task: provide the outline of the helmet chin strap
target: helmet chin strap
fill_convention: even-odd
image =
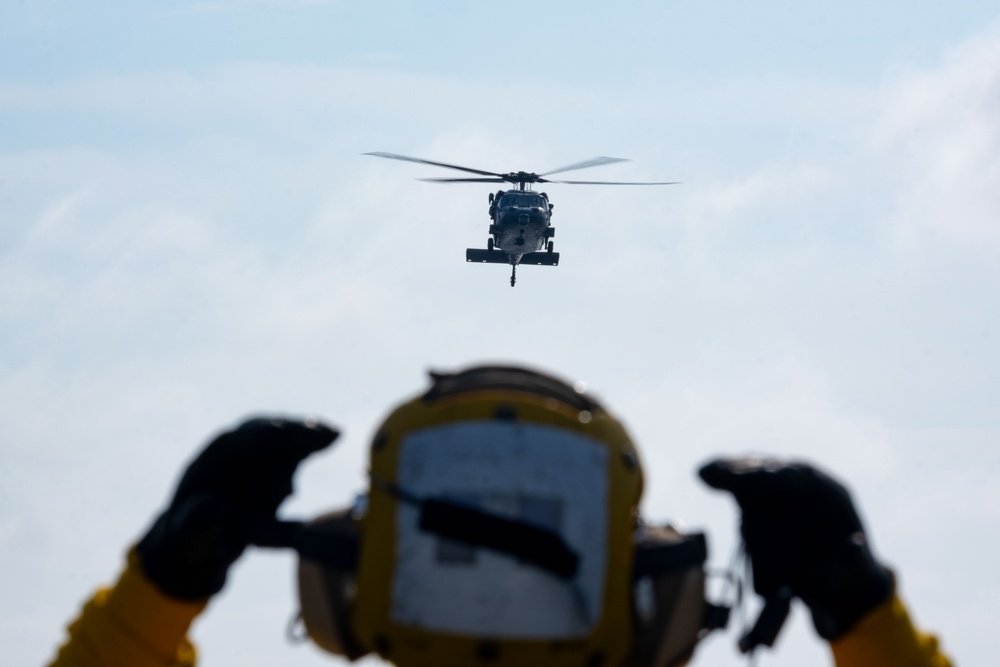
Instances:
[[[767,598],[752,628],[739,639],[738,646],[741,652],[753,656],[756,649],[761,646],[772,647],[786,620],[789,613],[792,596],[791,588],[787,586],[781,586],[775,595]]]
[[[788,616],[793,595],[792,589],[788,586],[781,586],[775,594],[764,599],[764,604],[752,626],[746,618],[745,599],[743,595],[744,588],[749,585],[749,560],[747,560],[745,544],[741,540],[727,570],[721,573],[729,583],[734,592],[730,600],[717,604],[708,603],[705,628],[709,632],[716,629],[723,629],[727,626],[731,611],[735,608],[743,626],[737,645],[741,653],[746,654],[751,665],[756,663],[757,651],[760,647],[773,647]]]

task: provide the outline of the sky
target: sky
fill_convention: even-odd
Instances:
[[[640,447],[646,474],[645,516],[708,532],[712,565],[726,564],[735,545],[738,518],[730,500],[701,486],[693,471],[714,455],[757,452],[810,460],[850,485],[880,558],[894,568],[913,615],[963,665],[993,664],[1000,528],[1000,39],[1000,12],[992,2],[682,3],[665,1],[508,3],[235,0],[129,3],[8,0],[0,5],[0,591],[0,641],[11,664],[45,664],[88,594],[117,575],[125,552],[163,506],[184,464],[212,434],[254,413],[318,415],[346,431],[336,448],[305,465],[282,515],[304,518],[347,503],[363,488],[367,441],[388,408],[425,387],[425,371],[493,360],[532,364],[585,383],[622,418]],[[523,267],[512,290],[504,266],[465,264],[464,249],[486,245],[488,187],[417,182],[450,172],[360,155],[387,150],[494,171],[542,171],[601,154],[633,160],[578,174],[583,179],[683,181],[665,188],[549,186],[560,267]],[[296,607],[291,555],[254,552],[239,561],[226,588],[192,630],[204,666],[340,665],[311,646],[289,645],[284,630]],[[761,655],[760,666],[832,663],[799,605],[774,650]],[[734,631],[705,640],[693,664],[740,664]]]

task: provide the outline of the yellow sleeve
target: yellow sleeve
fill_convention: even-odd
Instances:
[[[904,605],[897,596],[893,597],[863,617],[848,633],[831,643],[836,667],[951,667],[952,663],[939,649],[937,637],[917,632]]]
[[[60,649],[50,667],[194,667],[196,660],[195,647],[185,638],[191,622],[205,607],[207,602],[186,602],[167,597],[148,580],[141,567],[138,556],[133,551],[129,555],[127,565],[114,588],[100,590],[85,605],[80,615],[69,627],[69,639]]]

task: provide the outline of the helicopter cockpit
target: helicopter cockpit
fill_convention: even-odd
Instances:
[[[548,209],[548,202],[542,195],[530,192],[507,192],[499,199],[499,208],[509,208],[513,207],[532,208],[536,207],[544,209]]]

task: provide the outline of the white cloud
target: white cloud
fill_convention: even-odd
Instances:
[[[888,172],[882,178],[899,189],[894,193],[897,207],[894,222],[899,233],[912,242],[912,234],[923,232],[939,238],[974,247],[984,243],[994,248],[1000,240],[1000,30],[994,29],[971,40],[948,54],[940,67],[930,71],[909,72],[885,91],[883,112],[873,133],[874,154]]]
[[[594,93],[529,75],[518,80],[517,85],[411,72],[383,67],[329,66],[300,63],[246,62],[212,68],[205,72],[161,71],[89,77],[79,80],[41,84],[0,84],[0,110],[19,113],[41,111],[76,114],[79,119],[96,112],[112,118],[153,124],[159,131],[212,132],[226,134],[263,132],[267,138],[291,139],[344,137],[375,130],[390,138],[398,134],[400,118],[404,117],[408,129],[426,128],[418,137],[456,126],[456,121],[495,127],[509,126],[529,128],[541,118],[550,118],[553,107],[586,108],[598,103]],[[545,107],[497,104],[497,96],[517,96],[520,88],[543,91],[550,97]]]

